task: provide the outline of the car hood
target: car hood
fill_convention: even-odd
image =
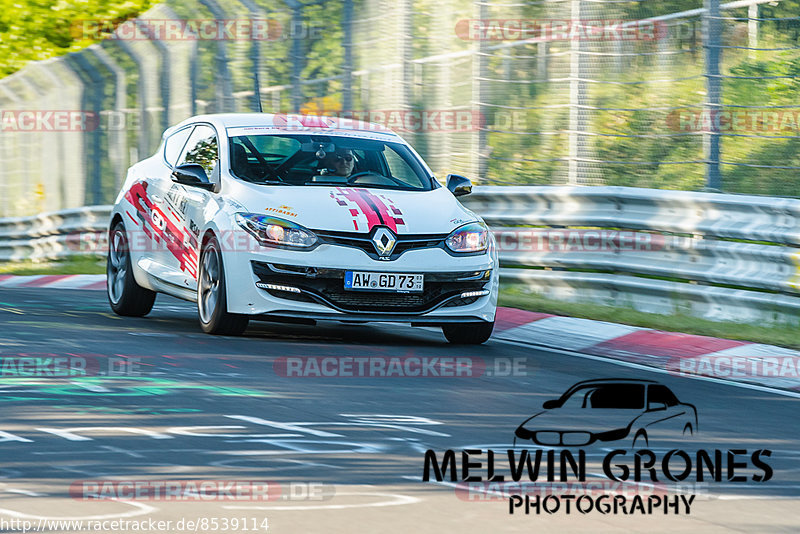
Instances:
[[[273,216],[292,221],[314,230],[367,233],[375,226],[387,226],[398,234],[447,234],[459,226],[479,219],[474,213],[463,207],[447,189],[439,188],[432,191],[405,191],[329,186],[267,186],[239,183],[231,195],[226,195],[233,211],[245,211]]]
[[[529,431],[541,431],[545,430],[560,431],[575,431],[604,432],[627,427],[641,414],[643,410],[619,409],[552,409],[536,415],[523,424],[522,428]]]

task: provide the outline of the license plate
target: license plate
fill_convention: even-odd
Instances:
[[[402,292],[422,292],[424,275],[420,274],[384,273],[352,271],[346,271],[345,275],[344,284],[344,289]]]

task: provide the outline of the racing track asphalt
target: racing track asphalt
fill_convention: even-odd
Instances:
[[[624,530],[716,532],[796,531],[800,481],[800,429],[797,424],[800,400],[768,392],[649,371],[492,340],[479,348],[447,345],[440,331],[391,325],[346,325],[331,323],[309,326],[253,322],[244,337],[211,337],[200,332],[193,305],[161,295],[147,318],[120,318],[110,312],[103,292],[43,289],[10,289],[0,292],[0,346],[4,360],[14,356],[79,355],[105,369],[109,358],[138,358],[140,375],[90,378],[12,377],[6,369],[0,382],[0,455],[0,517],[137,517],[268,516],[271,532],[440,532],[594,531],[613,532]],[[700,486],[691,516],[508,515],[507,501],[469,502],[458,498],[450,485],[421,482],[424,451],[475,447],[503,451],[510,446],[516,426],[579,380],[610,377],[655,379],[669,386],[681,401],[697,405],[701,433],[682,444],[709,449],[771,449],[774,477],[766,483],[709,483]],[[292,500],[262,503],[140,501],[136,503],[71,499],[70,486],[84,480],[185,480],[271,480],[285,487],[319,483],[336,495],[323,501]],[[276,359],[313,356],[468,358],[486,365],[488,372],[476,377],[281,377]],[[589,452],[590,476],[600,472],[594,463],[604,451]],[[649,447],[658,452],[676,445],[667,441]],[[517,373],[507,376],[508,363],[517,362]]]

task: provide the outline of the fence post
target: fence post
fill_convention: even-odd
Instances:
[[[140,19],[136,19],[136,23],[152,44],[158,53],[159,59],[159,74],[158,74],[161,105],[161,124],[158,129],[159,133],[167,129],[170,125],[170,101],[171,85],[170,74],[172,66],[169,51],[167,46],[158,35],[154,35],[147,25],[145,20]]]
[[[250,106],[252,111],[257,112],[262,109],[261,98],[261,86],[262,78],[260,74],[262,69],[261,50],[260,40],[251,35],[250,38],[250,58],[252,63],[253,77],[253,85],[254,95]],[[269,20],[266,16],[265,12],[258,7],[253,0],[239,0],[247,9],[252,20],[263,20],[267,26],[268,38],[270,34],[269,29]]]
[[[353,74],[353,0],[344,0],[343,7],[343,22],[342,20],[343,34],[344,64],[343,66],[344,74],[342,85],[342,109],[346,112],[353,112],[352,90]]]
[[[3,180],[0,180],[0,184],[3,188],[2,195],[5,208],[3,213],[4,217],[20,215],[18,207],[12,200],[25,197],[27,192],[25,188],[26,184],[24,177],[27,173],[27,156],[25,149],[27,139],[34,135],[34,132],[24,132],[17,129],[9,131],[0,130],[0,134],[4,139],[5,154],[3,154]],[[24,109],[19,105],[26,106],[25,101],[14,91],[8,85],[8,77],[1,80],[6,83],[0,83],[0,93],[4,94],[10,106],[3,106],[4,109],[13,109],[17,110]],[[0,105],[4,100],[0,95]]]
[[[301,41],[303,18],[302,9],[303,5],[295,0],[287,0],[287,4],[292,11],[291,20],[292,44],[290,56],[291,66],[291,104],[293,113],[299,113],[302,103],[302,89],[300,84],[302,69],[302,41]]]
[[[84,145],[84,156],[88,172],[84,201],[88,205],[98,205],[103,203],[102,186],[102,171],[101,166],[105,159],[102,148],[102,131],[98,123],[93,129],[82,131],[83,135],[88,138],[88,142]],[[99,118],[103,107],[104,79],[95,66],[91,64],[83,54],[78,52],[74,52],[66,55],[66,64],[82,79],[85,89],[83,111],[88,103],[95,118]]]
[[[108,129],[108,155],[114,175],[114,188],[113,195],[121,188],[127,167],[124,160],[126,156],[126,136],[128,118],[124,111],[126,104],[126,80],[124,70],[118,65],[114,61],[100,45],[92,45],[87,50],[95,55],[102,64],[113,74],[114,84],[114,109],[107,113],[105,124]],[[116,114],[113,118],[110,113]],[[117,123],[118,118],[122,121]]]
[[[749,56],[751,59],[756,57],[756,50],[753,50],[758,47],[758,30],[759,4],[751,4],[748,9],[748,47],[752,50],[749,50]]]
[[[587,127],[584,106],[587,100],[587,91],[583,66],[584,60],[582,52],[584,48],[583,40],[579,37],[573,37],[571,41],[570,68],[570,87],[569,130],[568,185],[581,185],[585,183],[584,171],[585,137],[584,133]],[[571,25],[582,24],[582,0],[571,0]]]
[[[713,190],[722,190],[722,181],[720,169],[720,142],[718,116],[721,110],[721,87],[720,68],[722,32],[721,23],[720,0],[704,0],[703,32],[705,44],[705,70],[707,99],[705,110],[709,117],[710,130],[704,134],[704,148],[706,163],[706,188]]]
[[[473,92],[473,110],[477,111],[480,118],[478,130],[473,137],[475,145],[472,150],[474,161],[473,165],[475,177],[478,184],[486,178],[488,167],[488,156],[487,135],[488,113],[483,112],[485,108],[484,101],[488,98],[486,81],[487,73],[487,44],[485,40],[479,38],[474,41],[473,78],[472,88]],[[487,1],[476,0],[478,18],[483,25],[489,16]]]
[[[123,39],[116,39],[111,41],[119,47],[122,52],[131,58],[135,65],[138,77],[137,86],[137,101],[139,113],[138,141],[136,147],[129,147],[129,161],[134,164],[140,157],[150,152],[150,146],[152,122],[149,112],[149,107],[152,100],[149,94],[152,83],[152,72],[145,63],[144,57],[132,46],[130,42]]]
[[[216,112],[236,112],[236,104],[233,95],[233,83],[231,77],[231,72],[229,68],[230,62],[227,51],[227,43],[223,38],[216,41],[217,47],[217,53],[215,56],[217,95]],[[207,8],[218,21],[224,20],[226,16],[224,9],[214,0],[199,0],[201,4]]]

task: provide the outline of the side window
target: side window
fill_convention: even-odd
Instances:
[[[209,177],[219,160],[218,144],[215,132],[212,127],[205,125],[198,125],[193,131],[186,144],[183,155],[180,159],[180,164],[191,163],[195,163],[201,165],[205,170]]]
[[[165,150],[164,155],[165,159],[171,166],[175,166],[179,156],[188,138],[192,131],[192,126],[189,126],[174,133],[165,140]]]
[[[299,150],[301,144],[298,140],[276,135],[260,135],[256,136],[250,136],[251,141],[259,152],[261,152],[267,161],[279,161],[284,160]]]
[[[384,153],[386,163],[393,177],[403,182],[412,187],[419,188],[422,184],[419,177],[403,158],[397,153],[388,146]]]
[[[680,403],[679,402],[672,392],[665,386],[661,385],[651,385],[649,388],[649,402],[665,403],[668,406],[674,406]]]

